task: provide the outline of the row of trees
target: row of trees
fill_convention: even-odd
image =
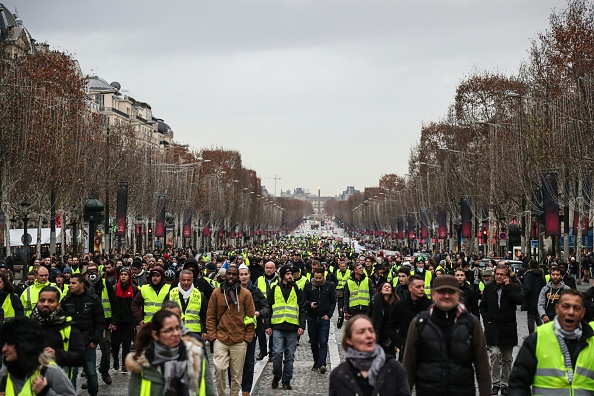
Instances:
[[[434,225],[440,208],[445,208],[454,224],[459,220],[461,195],[470,197],[472,216],[489,223],[489,242],[510,221],[525,222],[524,233],[528,237],[530,221],[537,220],[542,212],[542,191],[551,187],[541,182],[543,170],[554,170],[560,187],[554,198],[558,205],[578,214],[577,218],[587,216],[591,199],[590,182],[592,178],[594,143],[592,128],[594,121],[594,3],[589,0],[570,0],[563,10],[551,12],[549,28],[531,41],[528,60],[524,62],[517,74],[509,76],[489,71],[474,71],[458,85],[451,105],[443,118],[422,126],[419,142],[410,153],[408,176],[386,175],[379,181],[379,187],[369,188],[345,202],[330,202],[328,210],[354,228],[393,231],[397,229],[397,219],[412,213],[420,220],[421,209],[427,209],[429,224]],[[580,234],[582,227],[576,227]]]
[[[109,216],[114,219],[116,210],[115,199],[119,182],[128,182],[128,222],[145,224],[145,232],[157,217],[157,197],[165,195],[167,212],[179,221],[192,215],[194,228],[242,232],[245,238],[254,230],[268,231],[289,229],[298,223],[303,216],[311,212],[311,205],[304,202],[263,196],[260,179],[254,170],[243,167],[240,153],[219,148],[199,149],[176,145],[156,147],[145,144],[137,135],[133,124],[108,125],[95,102],[85,93],[86,81],[74,59],[65,53],[43,51],[30,55],[0,59],[0,194],[1,210],[5,215],[7,229],[22,225],[23,212],[27,211],[36,226],[53,221],[51,195],[55,196],[54,208],[63,225],[81,224],[86,200],[91,196],[114,201],[109,206]]]

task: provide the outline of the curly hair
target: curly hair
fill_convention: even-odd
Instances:
[[[17,317],[12,320],[4,324],[0,332],[0,336],[4,343],[10,345],[14,346],[17,354],[18,364],[21,370],[27,373],[31,373],[39,367],[39,357],[44,349],[44,334],[41,325],[36,321],[28,317]]]

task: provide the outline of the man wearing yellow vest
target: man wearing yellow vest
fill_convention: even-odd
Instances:
[[[118,304],[114,289],[111,283],[101,277],[98,269],[98,265],[92,261],[88,262],[86,276],[88,287],[94,291],[96,295],[100,298],[104,313],[105,321],[103,332],[103,336],[99,344],[101,352],[101,359],[99,368],[103,381],[108,385],[112,384],[112,379],[109,373],[111,356],[111,331],[117,328],[118,322],[119,308],[115,306]]]
[[[52,286],[46,286],[41,290],[36,307],[32,311],[31,318],[35,320],[41,324],[44,334],[44,343],[46,351],[53,352],[56,358],[56,363],[70,374],[70,369],[74,367],[82,367],[84,363],[84,353],[85,347],[81,332],[71,318],[67,317],[65,313],[61,308],[60,300],[62,296],[61,292],[56,288]]]
[[[202,334],[206,332],[205,323],[206,319],[207,303],[204,294],[197,288],[193,284],[194,276],[192,271],[185,269],[180,272],[178,286],[171,289],[167,299],[176,302],[180,306],[182,323],[193,333],[203,339]]]
[[[358,314],[366,314],[370,303],[370,296],[375,295],[375,290],[371,281],[365,276],[363,264],[360,262],[356,262],[355,267],[350,279],[346,283],[344,290],[344,305],[343,309],[345,321],[349,319],[349,318]]]
[[[338,321],[337,326],[338,328],[342,327],[342,323],[344,319],[343,309],[344,307],[344,289],[346,282],[350,279],[351,275],[351,271],[347,267],[347,261],[346,257],[339,257],[338,260],[338,269],[335,274],[336,280],[337,280],[336,287],[336,296],[338,308]]]
[[[48,270],[44,267],[40,267],[37,271],[34,284],[26,288],[22,294],[20,298],[24,308],[25,315],[30,316],[33,309],[37,303],[40,291],[46,286],[52,285],[49,281],[49,274]]]
[[[251,292],[240,285],[239,280],[239,272],[237,267],[232,266],[226,269],[225,280],[221,286],[215,289],[209,302],[206,319],[208,336],[212,346],[217,389],[219,396],[225,396],[228,369],[230,369],[230,395],[238,395],[240,390],[243,376],[243,369],[248,345],[254,337],[254,327],[255,307]]]
[[[273,361],[273,375],[272,388],[277,389],[281,380],[283,389],[288,390],[292,389],[290,382],[293,376],[293,366],[298,336],[303,335],[306,325],[306,310],[303,292],[293,283],[292,268],[288,265],[283,265],[279,270],[280,282],[271,289],[267,297],[271,312],[270,320],[266,319],[266,334],[272,336],[274,356]]]
[[[156,266],[149,271],[150,283],[139,287],[139,291],[134,298],[131,305],[138,329],[145,323],[149,323],[152,317],[160,308],[170,291],[170,285],[166,284],[165,273],[162,267]]]
[[[594,331],[591,323],[582,321],[586,312],[582,294],[574,290],[570,289],[562,292],[559,302],[555,307],[556,315],[554,320],[537,327],[536,332],[529,335],[525,340],[517,356],[509,381],[509,395],[592,395],[594,391]]]

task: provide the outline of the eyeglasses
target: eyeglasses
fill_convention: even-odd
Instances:
[[[160,331],[158,333],[171,334],[175,332],[181,332],[181,326],[174,326],[176,327],[171,327],[164,329]]]

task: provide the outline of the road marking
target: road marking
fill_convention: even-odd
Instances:
[[[328,346],[328,352],[329,350],[331,368],[333,369],[340,364],[340,358],[338,346],[336,338],[336,330],[334,322],[331,318],[330,320],[330,334]]]

